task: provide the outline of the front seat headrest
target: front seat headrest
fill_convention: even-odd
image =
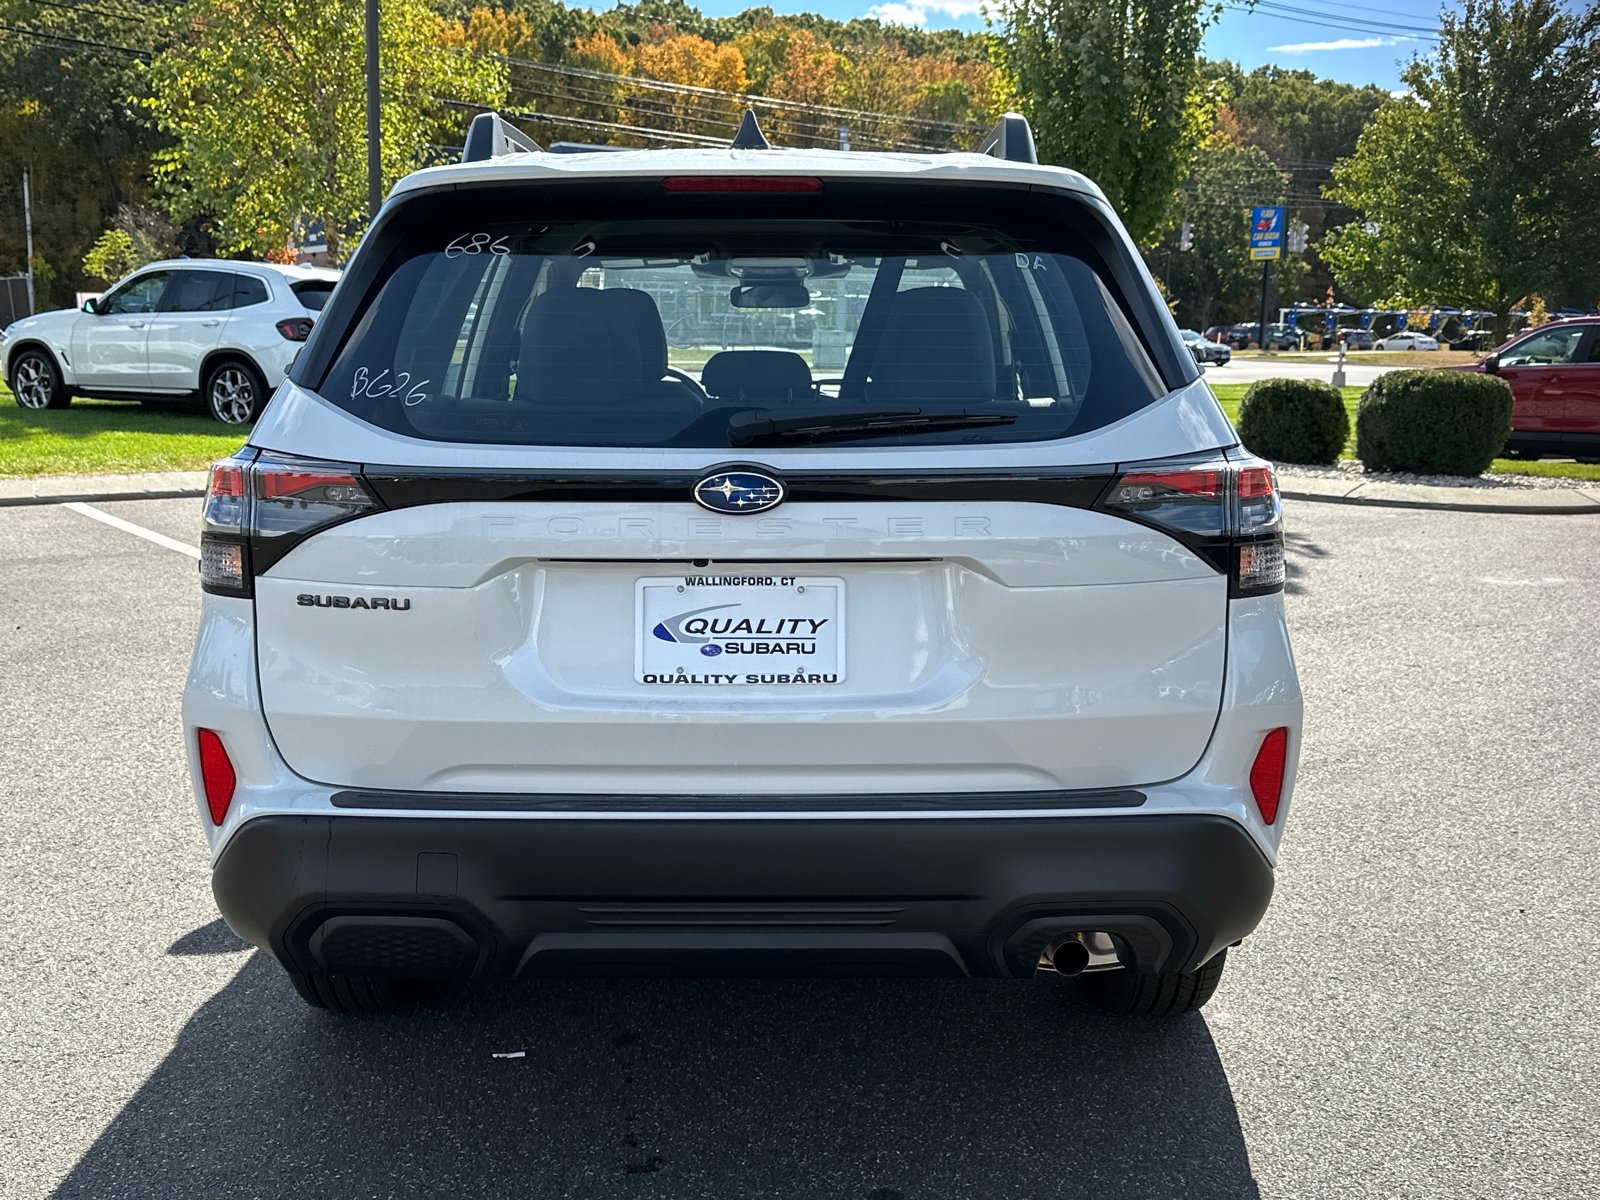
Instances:
[[[896,294],[870,372],[870,396],[880,400],[969,402],[993,400],[996,389],[994,345],[987,316],[979,300],[965,289],[946,287],[921,287]]]
[[[668,368],[668,348],[658,307],[654,299],[648,292],[630,288],[605,289],[600,294],[615,308],[618,320],[631,322],[638,341],[643,381],[647,387],[658,382],[666,375]]]
[[[517,400],[557,403],[572,402],[615,403],[640,399],[644,390],[644,373],[636,326],[603,291],[594,288],[570,287],[548,291],[531,301],[525,321],[518,365],[516,395]]]

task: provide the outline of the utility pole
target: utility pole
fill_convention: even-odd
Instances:
[[[382,204],[382,182],[380,149],[381,125],[379,75],[379,0],[366,0],[365,13],[365,54],[369,220],[375,217]]]
[[[27,261],[26,265],[28,300],[28,315],[34,315],[36,308],[34,294],[35,279],[33,262],[34,254],[31,219],[30,171],[25,167],[23,171],[22,182],[25,222],[25,242]]]
[[[1271,259],[1263,261],[1262,289],[1261,294],[1259,336],[1259,347],[1263,353],[1268,352],[1268,293],[1272,263]]]

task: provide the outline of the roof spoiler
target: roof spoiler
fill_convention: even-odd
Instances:
[[[553,142],[548,149],[550,153],[558,154],[623,152],[637,149],[637,147],[599,144],[568,142]]]
[[[461,158],[461,162],[480,162],[516,153],[541,152],[542,148],[528,136],[494,112],[483,112],[472,118]]]
[[[1007,111],[979,146],[978,152],[1004,160],[1034,164],[1038,163],[1037,151],[1029,122],[1022,114]]]

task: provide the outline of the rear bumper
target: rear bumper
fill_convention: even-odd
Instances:
[[[249,819],[230,839],[214,868],[213,891],[229,926],[293,971],[462,978],[522,974],[675,974],[1030,975],[1045,945],[1067,931],[1116,933],[1125,963],[1137,971],[1190,970],[1255,929],[1272,894],[1273,870],[1247,830],[1226,817],[1184,814],[975,819],[725,820],[584,819],[534,822],[511,819],[279,814]]]

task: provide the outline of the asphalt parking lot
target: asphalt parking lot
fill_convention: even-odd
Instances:
[[[272,963],[245,948],[215,919],[203,841],[182,764],[178,701],[200,602],[192,557],[57,506],[0,509],[0,1197],[833,1197],[856,1200],[1040,1197],[1572,1197],[1600,1195],[1600,1021],[1600,518],[1360,509],[1290,502],[1290,618],[1307,698],[1307,739],[1276,899],[1263,928],[1234,953],[1217,998],[1202,1014],[1163,1023],[1107,1019],[1051,985],[1012,982],[748,981],[509,983],[480,988],[408,1013],[348,1020],[305,1008]],[[188,545],[196,539],[198,500],[104,503],[101,510]]]

